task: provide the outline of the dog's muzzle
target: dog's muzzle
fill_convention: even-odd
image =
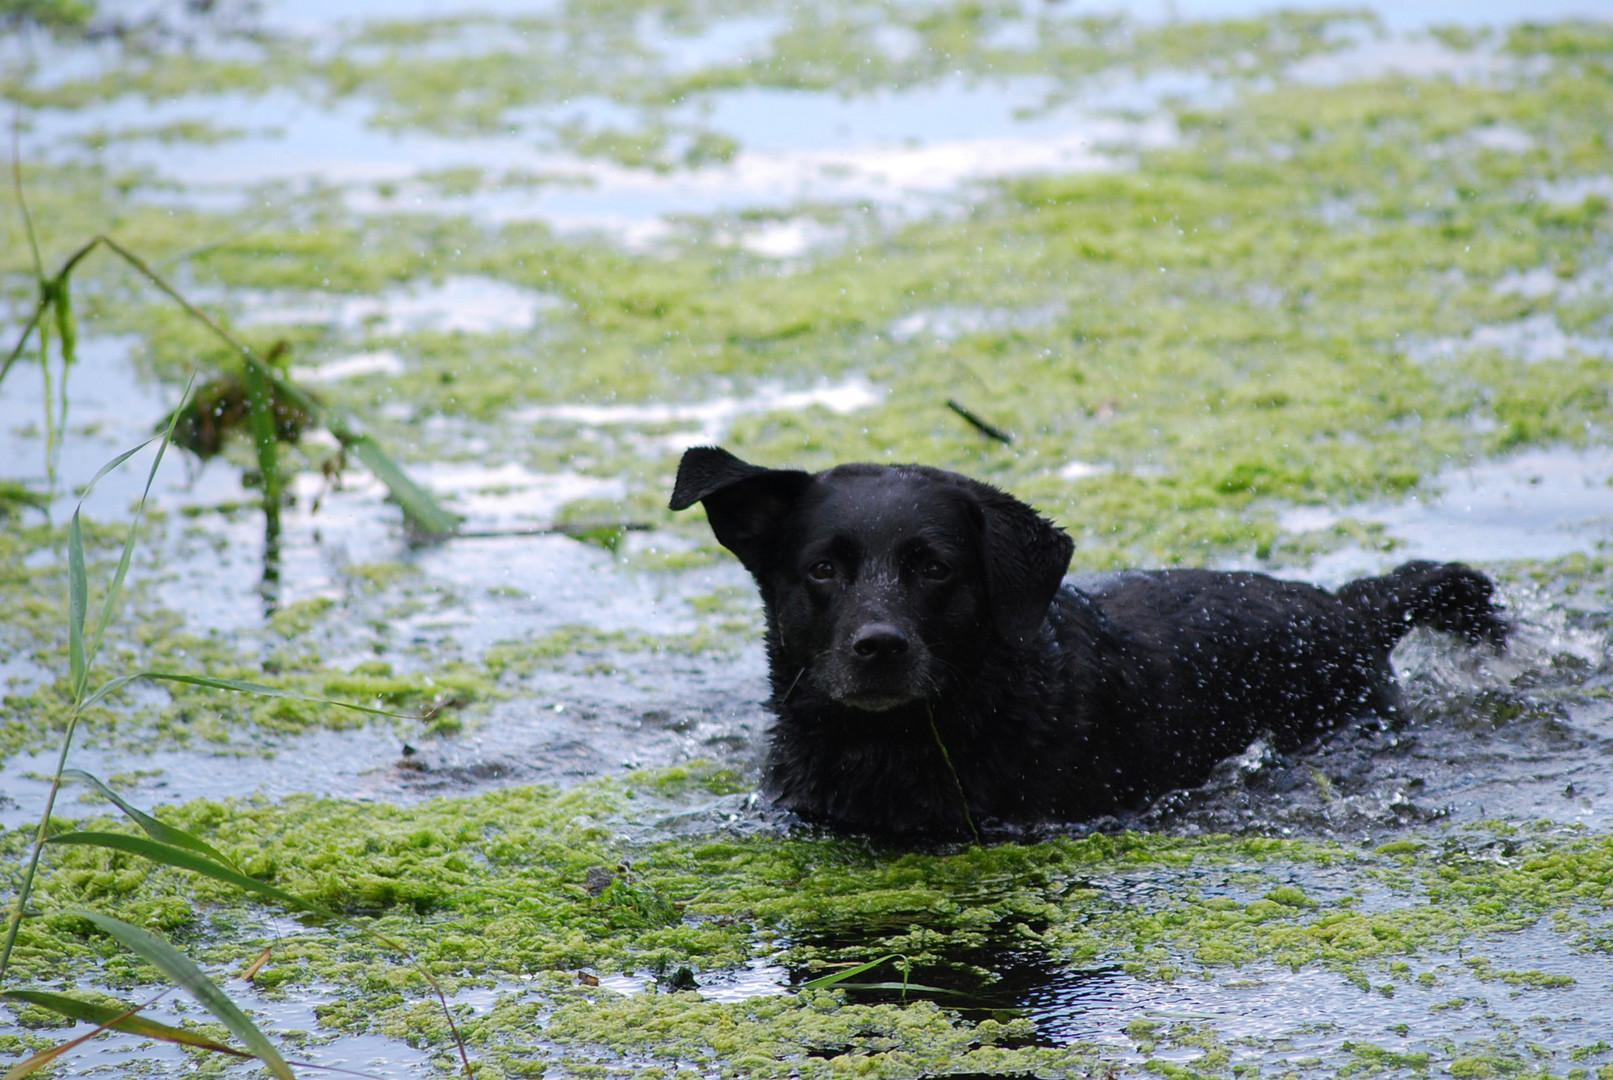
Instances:
[[[927,685],[928,651],[913,635],[895,623],[882,621],[869,621],[855,628],[842,643],[830,653],[819,681],[822,688],[839,703],[870,712],[880,712],[901,706],[923,696]]]

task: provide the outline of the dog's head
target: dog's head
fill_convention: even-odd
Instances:
[[[833,701],[869,712],[882,712],[943,691],[952,680],[966,676],[993,642],[1019,646],[1038,633],[1074,550],[1071,539],[1027,506],[994,488],[950,472],[919,466],[844,465],[817,474],[753,466],[716,447],[687,450],[681,462],[670,506],[677,511],[701,501],[715,535],[752,573],[762,594],[774,647],[792,670]]]

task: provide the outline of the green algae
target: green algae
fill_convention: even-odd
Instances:
[[[576,970],[670,972],[685,966],[702,978],[760,959],[808,977],[828,965],[899,950],[911,959],[915,983],[952,968],[987,986],[997,975],[961,961],[1004,933],[1067,964],[1118,964],[1142,980],[1224,977],[1215,973],[1321,966],[1378,989],[1408,979],[1412,965],[1458,957],[1481,977],[1542,995],[1569,990],[1573,980],[1538,971],[1507,971],[1472,953],[1490,939],[1564,915],[1604,915],[1613,905],[1613,841],[1548,829],[1519,836],[1505,858],[1467,853],[1456,836],[1439,859],[1301,841],[1125,835],[903,854],[847,839],[731,836],[679,841],[627,838],[662,811],[732,794],[745,786],[726,769],[697,765],[587,783],[569,791],[527,787],[400,808],[299,797],[279,803],[199,801],[158,810],[163,821],[202,834],[253,875],[366,922],[405,947],[453,993],[482,984],[505,988],[499,1007],[464,1023],[467,1040],[487,1061],[592,1060],[609,1075],[652,1063],[692,1062],[735,1076],[852,1068],[899,1076],[950,1061],[1008,1071],[1084,1069],[1106,1059],[1100,1047],[1036,1047],[1024,1020],[956,1012],[947,998],[864,1005],[838,991],[778,992],[727,1004],[675,991],[628,996],[577,985]],[[28,977],[51,982],[87,963],[106,963],[105,984],[126,990],[150,979],[80,920],[50,912],[82,905],[163,929],[213,965],[238,964],[272,943],[275,956],[255,981],[262,993],[293,993],[301,986],[342,987],[320,1019],[335,1030],[408,1032],[412,1044],[446,1046],[447,1032],[424,1011],[424,988],[405,961],[348,932],[284,926],[268,941],[262,916],[225,886],[104,849],[53,848],[38,894],[45,917],[26,923],[16,960]],[[1138,1043],[1200,1047],[1195,1069],[1222,1075],[1230,1059],[1210,1028],[1164,1033],[1142,1022],[1127,1030]],[[1228,869],[1242,875],[1321,873],[1316,886],[1225,892]],[[1427,1062],[1352,1043],[1359,1065],[1420,1071]],[[26,837],[0,833],[4,873],[15,872]],[[1388,885],[1390,895],[1363,909],[1358,892]]]
[[[528,676],[539,670],[569,667],[577,663],[607,664],[642,653],[667,653],[686,656],[729,653],[753,643],[755,627],[750,619],[726,618],[686,634],[653,634],[625,631],[607,631],[585,624],[569,626],[541,635],[520,640],[496,643],[485,652],[483,659],[487,671],[496,678]]]
[[[1341,50],[1353,34],[1377,29],[1373,15],[1353,11],[1281,12],[1262,18],[1162,23],[957,0],[915,7],[897,2],[823,4],[806,10],[779,2],[663,4],[652,14],[663,41],[646,41],[644,19],[625,18],[615,3],[573,0],[549,12],[504,19],[485,17],[370,22],[351,28],[330,49],[284,35],[243,40],[230,56],[190,55],[177,65],[163,49],[128,49],[114,70],[83,78],[39,79],[17,72],[2,85],[9,97],[33,107],[76,107],[130,93],[154,100],[217,93],[261,94],[289,90],[317,100],[363,99],[376,105],[370,123],[383,128],[421,128],[461,135],[506,130],[537,108],[549,144],[635,166],[662,169],[726,161],[734,141],[688,117],[721,94],[747,90],[822,91],[852,97],[958,81],[1033,80],[1044,87],[1045,108],[1071,95],[1092,76],[1116,71],[1134,74],[1189,70],[1231,79],[1258,79],[1306,57]],[[695,45],[737,16],[767,31],[744,55],[716,56],[693,71],[675,61],[684,46]],[[607,101],[631,117],[626,126],[600,128],[570,118],[567,106],[590,99]]]
[[[152,141],[163,145],[183,143],[214,145],[241,139],[251,133],[244,129],[223,127],[204,121],[179,121],[173,123],[143,127],[92,130],[78,137],[78,142],[91,150],[100,150],[117,143],[141,141]]]
[[[647,995],[564,1005],[557,1009],[544,1033],[560,1046],[601,1046],[621,1054],[645,1055],[654,1039],[653,1061],[691,1062],[726,1076],[837,1076],[850,1074],[880,1077],[920,1076],[941,1069],[1062,1076],[1083,1075],[1102,1060],[1096,1047],[1034,1048],[1008,1045],[1025,1039],[1023,1026],[991,1020],[962,1024],[928,1001],[905,1007],[883,1006],[847,1007],[830,994],[808,991],[795,998],[764,998],[738,1006],[681,1001],[674,995]]]
[[[1405,493],[1442,465],[1541,444],[1584,443],[1606,428],[1610,407],[1600,360],[1571,354],[1527,364],[1490,350],[1423,360],[1419,343],[1464,337],[1470,328],[1561,309],[1550,300],[1495,292],[1493,285],[1516,268],[1586,265],[1607,229],[1607,203],[1593,195],[1572,206],[1517,198],[1519,188],[1606,169],[1607,81],[1595,69],[1553,71],[1516,87],[1399,80],[1251,95],[1221,113],[1183,111],[1188,148],[1143,154],[1136,173],[1005,182],[968,217],[896,225],[847,250],[829,251],[789,270],[703,243],[645,258],[522,223],[489,231],[453,217],[352,216],[305,203],[314,228],[273,225],[193,258],[194,271],[229,288],[305,287],[329,280],[354,291],[441,276],[444,266],[536,288],[570,302],[547,319],[540,349],[518,334],[366,336],[363,345],[397,347],[410,367],[383,392],[339,386],[331,392],[365,411],[389,400],[482,423],[521,403],[613,397],[687,399],[718,378],[868,376],[889,391],[883,405],[846,418],[824,412],[739,418],[728,440],[759,458],[816,466],[843,457],[919,459],[983,474],[1033,498],[1080,534],[1086,564],[1201,560],[1232,549],[1271,555],[1284,541],[1264,507],[1272,501],[1331,502]],[[599,443],[560,423],[519,453],[533,467],[630,478],[632,516],[655,520],[668,466]],[[893,340],[894,321],[934,310],[1053,312],[1011,329]],[[152,362],[167,373],[213,348],[176,318],[138,307],[127,312],[150,329]],[[975,407],[1021,433],[1012,454],[978,446],[943,408],[949,387],[964,378]],[[1499,125],[1524,133],[1534,146],[1503,153],[1466,136]],[[299,349],[316,356],[342,345],[342,331],[303,328]],[[1059,478],[1056,467],[1072,458],[1112,468],[1073,482]],[[1331,225],[1321,211],[1343,201],[1349,213]],[[383,439],[406,433],[377,419]],[[265,343],[287,328],[259,329]]]
[[[85,0],[12,0],[0,8],[0,25],[11,31],[29,27],[37,27],[54,34],[69,36],[83,31],[97,12],[96,5]]]

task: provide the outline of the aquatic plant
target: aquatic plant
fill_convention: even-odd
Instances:
[[[160,436],[143,492],[126,535],[118,566],[92,629],[88,621],[88,584],[80,519],[82,503],[99,480],[150,444],[134,447],[103,467],[87,486],[68,528],[69,593],[68,604],[72,701],[47,799],[15,897],[10,905],[0,949],[0,987],[4,987],[13,949],[28,908],[35,876],[46,845],[82,845],[132,853],[161,864],[200,874],[294,910],[354,926],[353,922],[326,907],[253,878],[200,837],[164,823],[133,807],[97,778],[66,767],[74,736],[86,708],[136,680],[167,681],[296,700],[384,716],[403,715],[354,703],[299,694],[264,685],[172,672],[146,671],[115,677],[90,690],[90,675],[120,597],[150,489],[180,416],[176,409]],[[69,1018],[97,1024],[96,1032],[39,1052],[7,1072],[7,1080],[21,1080],[102,1030],[115,1030],[214,1052],[255,1057],[283,1080],[292,1080],[291,1067],[257,1026],[187,957],[157,935],[120,919],[90,910],[68,908],[62,913],[86,920],[147,960],[179,987],[187,991],[248,1046],[250,1054],[138,1016],[154,1002],[115,1008],[41,990],[6,990],[0,999],[35,1005]],[[66,778],[86,782],[121,809],[148,834],[144,837],[101,831],[50,832],[57,794]],[[456,1028],[440,984],[424,967],[417,969],[439,998],[451,1032]],[[407,948],[359,923],[356,927],[384,946],[408,954]],[[471,1064],[455,1032],[467,1076]]]
[[[16,896],[10,905],[0,951],[0,987],[4,981],[21,923],[26,916],[34,878],[49,835],[51,818],[76,729],[85,708],[120,684],[142,676],[128,676],[89,690],[90,673],[122,589],[150,488],[170,439],[173,420],[160,438],[133,521],[128,530],[118,567],[92,632],[87,625],[88,587],[79,507],[74,513],[68,531],[69,582],[68,615],[71,667],[72,705],[47,799]],[[291,1078],[290,1068],[254,1024],[191,963],[166,942],[125,922],[92,912],[76,912],[147,959],[195,997],[236,1033],[278,1077]],[[81,1003],[42,991],[7,991],[8,999],[27,1002],[80,1019],[90,1019]],[[131,1029],[140,1007],[92,1012],[97,1028]],[[75,1043],[40,1052],[8,1072],[8,1078],[26,1076],[59,1057]],[[86,488],[86,495],[102,477],[145,447],[132,449],[104,467]],[[140,1034],[173,1039],[161,1026],[137,1025]],[[41,302],[41,309],[58,301],[54,298]],[[162,678],[164,673],[143,673],[145,677]],[[71,323],[70,311],[62,321]]]
[[[115,457],[85,485],[67,531],[69,676],[71,699],[50,788],[0,943],[0,984],[2,988],[46,845],[75,844],[125,851],[210,877],[319,918],[350,922],[334,911],[252,878],[199,837],[165,824],[129,805],[98,779],[66,766],[84,710],[140,679],[195,685],[396,717],[404,714],[334,699],[300,694],[267,685],[176,672],[148,670],[117,676],[91,689],[91,673],[120,600],[153,482],[186,409],[173,409],[156,437]],[[140,258],[110,237],[101,234],[81,246],[51,276],[45,274],[14,158],[16,192],[33,252],[39,298],[15,345],[0,368],[1,381],[38,330],[42,363],[49,369],[48,317],[52,317],[60,339],[63,419],[66,411],[66,376],[74,362],[77,330],[71,304],[70,277],[83,259],[102,246],[114,253],[230,346],[242,361],[246,382],[246,404],[262,478],[267,541],[266,567],[274,564],[279,532],[278,509],[282,491],[277,460],[277,403],[290,403],[309,419],[317,418],[384,482],[414,526],[431,535],[450,534],[459,522],[405,475],[349,417],[325,412],[262,358],[194,306]],[[96,1032],[34,1054],[7,1072],[7,1080],[28,1076],[101,1030],[116,1030],[211,1051],[258,1058],[278,1077],[291,1080],[291,1067],[259,1028],[188,957],[148,930],[92,910],[70,909],[66,913],[88,921],[148,961],[210,1011],[249,1048],[249,1054],[138,1016],[148,1005],[113,1008],[42,990],[6,990],[0,997],[96,1024]],[[153,443],[157,447],[96,621],[89,623],[89,585],[81,520],[83,502],[101,479]],[[121,808],[148,834],[145,838],[109,832],[51,833],[52,815],[62,782],[71,777],[88,783]],[[438,995],[452,1032],[455,1024],[440,985],[427,969],[419,970]],[[364,925],[358,927],[388,948],[405,949]],[[181,397],[189,400],[196,380],[193,373]],[[461,1041],[460,1050],[467,1076],[471,1068]]]
[[[321,407],[314,399],[296,387],[271,362],[271,358],[262,357],[190,302],[141,258],[110,237],[100,234],[79,247],[52,276],[38,271],[39,298],[15,345],[0,366],[0,381],[22,354],[35,330],[40,331],[42,356],[48,349],[45,318],[53,313],[60,333],[64,378],[75,359],[76,327],[72,316],[70,278],[80,262],[98,248],[105,247],[138,272],[229,347],[245,368],[246,406],[263,481],[265,513],[271,535],[278,537],[278,504],[283,489],[276,450],[282,425],[276,409],[289,405],[313,422],[321,424],[350,452],[381,480],[406,514],[406,520],[426,538],[452,535],[460,519],[441,508],[434,498],[409,477],[350,416]],[[176,425],[186,406],[172,413],[170,421]]]
[[[248,421],[258,465],[265,525],[264,586],[271,589],[278,581],[281,506],[284,492],[278,449],[280,441],[293,441],[303,425],[321,424],[384,485],[402,509],[409,528],[420,538],[443,538],[455,532],[461,519],[445,510],[392,460],[355,420],[339,410],[326,409],[294,385],[276,363],[288,351],[285,342],[278,343],[263,357],[192,303],[139,256],[107,234],[95,236],[72,252],[53,274],[47,274],[23,184],[21,157],[17,145],[22,113],[19,106],[13,122],[12,173],[13,189],[30,251],[39,296],[12,349],[0,366],[1,383],[37,331],[41,368],[45,378],[46,464],[52,487],[55,482],[55,460],[67,415],[69,374],[75,362],[78,331],[71,300],[71,277],[81,262],[101,247],[113,253],[227,346],[240,365],[240,402],[228,405],[220,399],[218,382],[208,382],[192,401],[188,386],[184,403],[170,415],[164,440],[171,442],[182,418],[186,420],[180,442],[204,458],[217,449],[213,432],[204,438],[201,429],[224,422],[228,411]],[[50,329],[54,325],[59,338],[60,387],[54,407],[52,401]]]

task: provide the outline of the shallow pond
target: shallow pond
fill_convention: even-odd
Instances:
[[[180,685],[138,684],[84,717],[69,761],[225,851],[252,875],[341,911],[354,925],[322,929],[190,876],[98,849],[49,849],[8,982],[150,998],[154,975],[63,909],[109,911],[181,943],[296,1061],[383,1077],[451,1074],[461,1053],[416,965],[438,977],[479,1076],[1498,1075],[1613,1076],[1609,906],[1613,904],[1613,458],[1608,449],[1613,311],[1613,31],[1593,4],[1396,5],[1353,13],[1216,2],[1113,12],[1096,5],[674,3],[625,15],[611,4],[380,5],[356,2],[163,15],[165,31],[86,42],[19,32],[0,46],[46,268],[108,230],[258,349],[282,342],[286,374],[361,425],[465,524],[448,540],[414,536],[385,488],[315,428],[290,445],[278,573],[267,580],[256,462],[243,436],[206,462],[173,448],[154,482],[123,612],[112,621],[94,675],[173,670],[372,705],[393,718]],[[759,610],[747,577],[694,522],[663,509],[678,452],[714,441],[771,463],[920,459],[990,479],[1038,503],[1078,538],[1076,570],[1184,563],[1255,568],[1332,585],[1412,557],[1463,558],[1494,573],[1518,631],[1508,654],[1479,656],[1417,633],[1394,656],[1411,706],[1403,724],[1367,723],[1286,757],[1257,742],[1197,790],[1034,842],[909,854],[803,830],[753,795],[767,727]],[[99,467],[156,430],[191,373],[227,370],[228,351],[102,251],[72,278],[81,334],[71,369],[28,352],[0,381],[0,881],[14,889],[54,771],[67,700],[65,523]],[[63,1075],[247,1075],[258,1067],[105,1035],[75,1051]],[[83,498],[93,611],[145,483],[149,447]],[[1,265],[7,349],[36,300],[28,245],[8,193]],[[0,1053],[20,1056],[86,1032],[11,1005],[0,1009]],[[200,1006],[170,994],[151,1015],[224,1033]],[[111,807],[69,786],[56,817],[96,818]],[[961,421],[952,399],[1010,433],[1006,446]],[[828,989],[807,982],[886,955],[893,958]],[[360,925],[407,946],[412,963],[360,936]],[[248,983],[235,977],[268,945],[273,959]]]

